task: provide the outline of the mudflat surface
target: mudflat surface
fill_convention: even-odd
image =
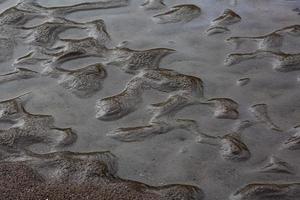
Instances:
[[[300,200],[299,154],[300,144],[300,0],[148,0],[144,2],[139,0],[92,0],[88,1],[48,0],[0,1],[0,199],[41,199],[58,200],[62,199],[129,200],[275,200]]]

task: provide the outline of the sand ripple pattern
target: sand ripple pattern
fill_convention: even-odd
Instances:
[[[297,162],[291,163],[280,156],[285,151],[292,155],[300,149],[300,126],[287,130],[273,113],[274,107],[265,102],[253,102],[249,106],[235,99],[222,90],[210,91],[211,87],[220,80],[211,80],[205,75],[189,74],[162,64],[168,58],[175,62],[184,60],[182,53],[164,45],[146,49],[128,47],[132,44],[125,42],[118,44],[103,19],[98,18],[85,22],[80,22],[67,18],[70,14],[84,11],[117,9],[126,9],[132,6],[130,0],[99,0],[63,6],[46,7],[35,0],[21,0],[15,5],[3,11],[0,15],[0,47],[4,50],[0,54],[0,64],[11,63],[10,70],[0,74],[0,85],[17,84],[21,86],[23,82],[27,81],[35,85],[37,80],[48,80],[52,86],[61,88],[59,95],[70,95],[74,101],[90,102],[81,106],[91,108],[94,112],[86,113],[98,123],[104,124],[115,123],[114,129],[105,131],[103,139],[119,145],[138,145],[149,142],[153,139],[180,133],[183,141],[187,138],[191,138],[189,142],[201,154],[206,154],[197,149],[206,149],[209,155],[206,161],[197,162],[204,166],[211,160],[223,163],[211,178],[209,166],[203,173],[202,178],[212,183],[215,179],[217,185],[233,185],[236,189],[230,192],[226,191],[227,200],[267,200],[271,199],[296,200],[300,198],[300,185],[297,173]],[[182,183],[168,184],[164,182],[160,184],[148,184],[119,176],[119,160],[113,151],[101,151],[79,152],[65,150],[77,144],[82,134],[76,130],[77,126],[63,127],[55,114],[44,114],[31,111],[29,104],[34,96],[39,96],[38,92],[26,91],[14,97],[0,100],[0,199],[48,199],[63,200],[67,199],[120,200],[207,200],[205,189],[210,190],[202,181],[199,185]],[[285,52],[284,47],[287,40],[300,38],[300,25],[295,24],[284,27],[263,35],[245,36],[230,36],[222,42],[215,38],[216,42],[236,45],[233,52],[229,53],[221,64],[227,66],[240,65],[258,60],[269,63],[275,71],[290,74],[300,70],[300,54],[296,52]],[[201,26],[203,7],[195,4],[174,4],[161,0],[146,0],[138,7],[155,27],[166,28],[176,32],[174,27],[189,28],[194,21],[194,30]],[[246,13],[227,8],[221,11],[221,15],[206,24],[208,36],[224,33],[233,35],[236,26],[247,21]],[[115,69],[129,79],[118,92],[106,96],[100,95]],[[258,153],[257,146],[262,144],[262,136],[272,140],[276,135],[283,141],[270,148],[268,157],[252,160]],[[236,183],[222,183],[222,177],[227,175],[238,177],[237,170],[246,165],[252,167],[243,172],[251,175],[242,186],[239,179]],[[150,117],[141,124],[133,122],[126,127],[120,122],[143,109]],[[213,125],[219,123],[231,127],[218,134],[212,126],[210,131],[203,128],[199,119],[210,120]],[[240,86],[241,91],[255,83],[255,79],[244,73],[233,85]],[[84,32],[84,37],[65,38],[61,35],[67,31]],[[151,92],[164,96],[155,102],[146,101],[146,95]],[[182,113],[189,109],[202,110],[193,112],[198,118],[182,117]],[[255,182],[255,178],[275,175],[271,182]],[[82,64],[77,60],[98,58],[95,64]],[[17,54],[19,46],[26,47],[22,55]],[[46,152],[41,153],[36,150],[40,146],[45,147]],[[73,69],[66,68],[66,63],[73,63]],[[34,20],[41,20],[40,24],[30,25]],[[178,153],[185,155],[186,151],[183,147]],[[234,166],[233,170],[223,170],[227,166]],[[76,112],[81,109],[72,107]],[[208,40],[215,37],[204,37]],[[255,49],[248,50],[251,45]],[[214,53],[206,50],[207,54]]]

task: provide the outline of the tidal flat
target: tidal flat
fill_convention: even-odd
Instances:
[[[87,200],[296,200],[300,199],[300,80],[300,0],[59,0],[0,0],[0,200]]]

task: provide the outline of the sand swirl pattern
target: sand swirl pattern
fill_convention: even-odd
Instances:
[[[226,9],[221,16],[220,16],[213,20],[212,21],[210,26],[207,30],[207,35],[211,35],[223,33],[228,32],[230,32],[230,29],[227,27],[229,26],[237,23],[241,21],[242,18],[236,13],[232,10],[230,9]]]
[[[201,8],[195,5],[191,4],[183,4],[181,5],[176,5],[172,7],[167,11],[163,13],[158,14],[153,16],[154,21],[155,21],[160,24],[173,23],[184,22],[188,22],[194,19],[199,16],[201,12]]]
[[[129,0],[57,1],[19,0],[15,5],[13,1],[0,1],[2,10],[0,17],[0,95],[0,200],[14,199],[99,200],[260,200],[278,199],[287,200],[298,200],[300,195],[299,182],[299,160],[297,154],[300,147],[298,74],[300,68],[299,43],[300,30],[294,1],[275,2],[261,1],[199,1]]]
[[[8,170],[10,165],[16,166],[13,173],[22,174],[27,178],[29,185],[22,185],[22,190],[34,189],[39,192],[34,194],[14,191],[15,184],[11,184],[11,188],[7,187],[5,191],[1,189],[2,194],[12,193],[6,198],[41,198],[45,195],[53,194],[55,199],[60,199],[72,193],[60,187],[62,192],[51,193],[54,185],[77,182],[70,187],[77,188],[79,183],[85,185],[76,197],[81,198],[83,190],[87,191],[93,187],[92,198],[96,198],[96,190],[107,199],[120,199],[124,190],[126,190],[125,198],[130,199],[198,199],[203,199],[203,193],[201,189],[193,186],[185,185],[168,185],[157,187],[146,185],[142,183],[121,179],[116,176],[117,168],[116,157],[109,152],[93,152],[89,153],[57,152],[45,154],[35,153],[27,149],[32,145],[39,143],[53,145],[55,149],[72,144],[76,141],[77,136],[71,128],[59,128],[54,125],[54,118],[50,115],[33,114],[27,111],[22,100],[25,94],[10,99],[1,101],[1,121],[12,123],[10,128],[1,130],[1,157],[3,170]],[[30,52],[19,58],[14,64],[20,66],[24,65],[29,66],[39,64],[44,65],[44,69],[37,71],[22,67],[18,67],[13,71],[1,75],[1,82],[5,83],[28,79],[47,77],[56,79],[58,84],[81,98],[87,98],[101,89],[103,79],[107,76],[106,68],[100,63],[73,70],[65,69],[60,66],[70,60],[80,57],[96,56],[109,58],[103,61],[107,66],[120,66],[125,73],[136,73],[140,66],[146,69],[156,69],[161,58],[173,51],[168,49],[157,49],[142,51],[136,51],[129,49],[110,49],[106,46],[110,40],[103,21],[97,20],[86,23],[79,23],[62,18],[66,14],[79,11],[124,6],[128,1],[113,1],[86,3],[63,7],[44,7],[33,1],[25,1],[3,12],[1,23],[21,32],[15,35],[16,40],[23,40],[27,44],[32,46]],[[91,36],[83,39],[60,39],[58,35],[68,29],[85,29]],[[40,25],[28,27],[24,26],[27,21],[37,17],[54,18],[46,21]],[[127,89],[132,98],[138,98],[139,95],[135,93],[135,83],[129,84]],[[57,40],[61,40],[66,46],[53,47]],[[113,190],[118,187],[119,193],[113,196],[109,190]],[[126,188],[133,187],[130,192]],[[10,174],[7,178],[11,179]],[[104,182],[106,186],[102,187]]]

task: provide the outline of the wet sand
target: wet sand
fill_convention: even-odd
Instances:
[[[267,200],[272,199],[295,200],[300,198],[299,156],[300,130],[299,80],[300,76],[300,34],[299,1],[241,0],[189,0],[149,0],[144,2],[137,0],[102,0],[80,1],[13,0],[0,2],[0,47],[0,184],[0,199],[34,199],[157,200],[206,200]]]

